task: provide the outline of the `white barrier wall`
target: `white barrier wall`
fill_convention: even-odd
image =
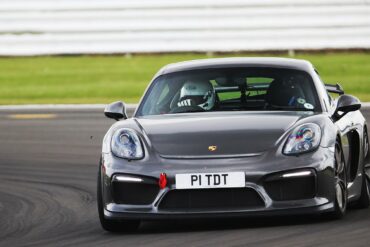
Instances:
[[[370,48],[370,0],[191,0],[22,0],[0,0],[0,55],[15,55],[76,54],[161,52],[197,51],[202,52],[215,52],[304,49],[327,49]]]

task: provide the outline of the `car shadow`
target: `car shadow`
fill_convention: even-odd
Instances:
[[[274,227],[297,225],[319,224],[319,223],[331,221],[328,217],[317,215],[301,215],[297,216],[283,216],[261,217],[245,217],[233,218],[211,219],[192,219],[151,221],[143,221],[138,231],[130,234],[145,234],[168,233],[183,233],[190,232],[213,231],[219,231],[240,229]]]

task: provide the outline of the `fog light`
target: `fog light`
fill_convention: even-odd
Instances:
[[[128,182],[139,183],[143,182],[143,179],[138,177],[129,176],[123,175],[116,175],[113,177],[113,181],[124,182]]]
[[[286,173],[281,176],[284,178],[299,177],[308,176],[312,175],[312,171],[298,171],[300,172],[296,172]]]

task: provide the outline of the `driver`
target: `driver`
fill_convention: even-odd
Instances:
[[[180,94],[179,100],[177,104],[178,107],[191,106],[197,106],[205,110],[210,110],[214,107],[215,103],[215,91],[212,85],[209,81],[200,81],[196,82],[192,81],[188,81],[184,83],[181,89]]]

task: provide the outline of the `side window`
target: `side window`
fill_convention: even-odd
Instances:
[[[157,104],[161,104],[161,103],[166,97],[169,92],[169,88],[168,84],[166,84],[163,89],[162,92],[159,97],[158,102]]]

